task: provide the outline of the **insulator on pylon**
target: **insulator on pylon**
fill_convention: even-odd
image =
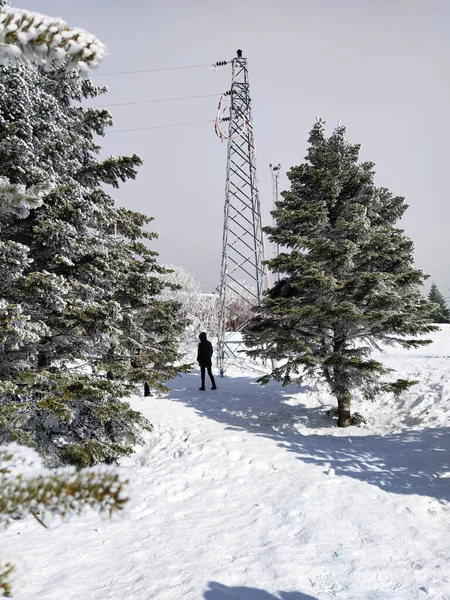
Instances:
[[[227,65],[229,61],[218,61],[212,65],[213,70],[217,70],[218,67],[225,66]]]

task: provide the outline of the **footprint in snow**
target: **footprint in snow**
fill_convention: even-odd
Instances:
[[[206,469],[199,465],[195,467],[190,471],[190,478],[193,479],[201,479],[208,475]]]
[[[256,459],[251,459],[249,462],[250,465],[260,471],[266,472],[271,471],[277,471],[277,468],[272,464],[265,461],[260,460]]]
[[[216,487],[212,489],[211,492],[215,497],[219,498],[223,498],[227,497],[228,493],[228,489],[225,487]]]
[[[180,492],[170,495],[167,496],[168,501],[174,503],[184,502],[185,501],[189,499],[193,496],[194,496],[194,492],[188,488]]]
[[[227,451],[227,454],[230,459],[231,460],[235,462],[241,461],[243,457],[242,453],[237,450],[233,450],[231,451]]]

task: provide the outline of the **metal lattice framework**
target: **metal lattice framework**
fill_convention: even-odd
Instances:
[[[216,126],[219,137],[228,141],[223,235],[223,246],[221,270],[219,318],[219,331],[217,355],[217,364],[222,377],[228,360],[237,356],[237,352],[243,348],[239,333],[247,323],[242,318],[246,308],[260,305],[263,291],[268,287],[268,274],[263,262],[265,255],[261,213],[256,173],[255,150],[247,59],[242,57],[242,51],[238,50],[237,57],[232,60],[232,84],[229,96],[229,116],[218,115]],[[224,135],[221,125],[225,120],[228,124],[228,133]]]

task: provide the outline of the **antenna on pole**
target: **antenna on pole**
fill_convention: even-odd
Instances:
[[[274,166],[270,162],[269,166],[271,174],[271,209],[274,210],[279,197],[279,179],[281,168],[281,164]],[[272,250],[274,259],[279,256],[280,250],[280,244],[274,244],[273,251]],[[277,273],[277,280],[279,281],[280,277],[280,273]],[[273,221],[273,225],[275,224]]]
[[[231,90],[225,95],[230,104],[224,108],[220,101],[216,123],[216,133],[221,140],[227,140],[227,159],[220,292],[219,317],[219,330],[217,354],[217,365],[222,377],[225,370],[227,361],[237,356],[237,352],[243,348],[241,332],[249,320],[242,322],[242,307],[252,308],[261,304],[263,291],[269,287],[268,272],[263,263],[265,259],[265,250],[263,237],[261,211],[256,173],[255,150],[247,59],[242,56],[242,50],[237,50],[237,56],[231,61],[232,69],[232,79]],[[222,126],[225,122],[229,127],[225,133]]]

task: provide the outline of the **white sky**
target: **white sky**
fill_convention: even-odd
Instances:
[[[141,0],[37,0],[20,6],[66,19],[71,25],[86,28],[108,45],[109,55],[97,73],[212,63],[233,58],[236,48],[242,48],[249,62],[261,200],[268,221],[270,183],[269,162],[282,164],[283,171],[303,161],[308,134],[317,114],[327,120],[330,132],[340,119],[347,127],[350,141],[362,144],[362,158],[376,162],[377,183],[406,198],[410,207],[402,224],[415,243],[417,264],[429,273],[445,295],[450,297],[450,261],[448,227],[450,208],[448,184],[450,123],[450,51],[448,42],[450,3],[445,0],[258,0],[217,2],[177,0],[150,2]],[[154,229],[161,235],[156,245],[162,262],[181,264],[201,280],[207,293],[219,283],[222,236],[226,148],[215,136],[212,124],[187,127],[108,134],[104,144],[106,154],[139,154],[146,161],[135,182],[130,182],[113,194],[119,203],[155,217]],[[105,104],[225,92],[230,86],[230,69],[226,66],[215,73],[208,68],[119,76],[97,76],[95,80],[110,87],[110,93],[97,103]],[[214,119],[218,98],[192,100],[111,108],[118,129],[122,129]],[[287,185],[283,176],[281,190]]]

